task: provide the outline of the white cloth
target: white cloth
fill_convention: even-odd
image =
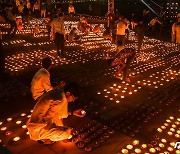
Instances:
[[[62,19],[58,18],[54,19],[51,23],[51,32],[54,34],[57,32],[61,34],[65,34],[64,23],[64,21]]]
[[[31,92],[34,99],[35,100],[44,94],[44,93],[49,91],[53,89],[52,85],[51,87],[50,78],[50,74],[45,68],[41,68],[34,76],[31,83]]]
[[[126,23],[125,22],[120,20],[117,24],[117,30],[116,34],[119,35],[125,35],[125,31],[128,27]]]
[[[37,103],[34,108],[31,117],[28,121],[26,125],[29,132],[30,138],[33,140],[38,140],[49,139],[52,141],[57,141],[66,139],[70,136],[71,130],[68,128],[63,126],[62,119],[68,117],[68,104],[67,100],[63,91],[58,89],[55,89],[43,95]]]

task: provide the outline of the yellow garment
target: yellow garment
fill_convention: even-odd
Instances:
[[[172,26],[172,42],[180,43],[180,25],[177,24],[179,23],[174,23]]]
[[[68,128],[63,126],[62,119],[68,117],[68,103],[65,96],[64,92],[61,90],[56,89],[49,92],[42,96],[40,100],[38,101],[33,110],[31,117],[28,121],[26,125],[29,132],[30,138],[30,139],[34,140],[38,140],[49,139],[52,141],[57,141],[66,139],[70,136],[71,130]]]
[[[45,68],[41,68],[34,76],[31,83],[31,89],[32,95],[34,99],[35,100],[44,94],[44,92],[47,92],[53,89],[52,85],[51,87],[50,78],[50,74]]]
[[[75,13],[75,10],[73,6],[69,6],[68,9],[68,13]]]
[[[24,6],[23,5],[19,5],[18,8],[18,10],[21,14],[23,12]]]
[[[117,30],[116,34],[119,35],[125,35],[125,30],[128,28],[124,21],[122,21],[120,20],[117,24]]]

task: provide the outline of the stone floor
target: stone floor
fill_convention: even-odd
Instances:
[[[66,41],[66,56],[62,59],[58,58],[53,41],[48,41],[47,31],[42,20],[34,20],[28,25],[13,38],[8,38],[6,34],[9,24],[0,24],[3,29],[4,39],[4,48],[7,54],[6,65],[7,77],[0,79],[0,93],[1,105],[0,114],[1,118],[0,123],[0,141],[2,145],[12,153],[65,153],[71,153],[76,154],[85,153],[90,149],[91,153],[139,153],[180,153],[174,146],[180,139],[180,110],[179,103],[180,83],[179,79],[180,75],[180,69],[179,71],[180,62],[179,45],[151,38],[145,37],[141,52],[137,52],[136,61],[130,66],[130,71],[131,83],[124,82],[120,79],[115,78],[116,73],[116,69],[108,66],[106,60],[107,56],[114,56],[116,53],[116,46],[109,41],[102,38],[102,33],[96,35],[91,32],[88,36],[84,36],[81,32],[77,32],[81,36],[81,40],[71,43]],[[34,104],[30,92],[30,83],[34,74],[40,67],[40,61],[44,56],[49,56],[53,59],[54,66],[51,72],[51,81],[54,86],[62,80],[78,82],[83,88],[84,98],[69,106],[74,108],[81,107],[87,112],[86,118],[69,117],[66,121],[67,125],[73,127],[77,132],[73,134],[73,141],[66,143],[61,141],[51,145],[41,145],[36,142],[29,139],[28,133],[25,124],[29,117]],[[129,39],[126,45],[128,47],[133,47],[137,48],[137,41],[134,32],[131,31]],[[32,34],[34,23],[38,23],[41,27],[42,33],[35,37]],[[65,21],[67,32],[70,23],[75,28],[77,21]],[[82,138],[82,134],[87,134],[86,138]],[[104,27],[102,22],[101,26],[103,31]],[[92,26],[96,25],[93,22]]]

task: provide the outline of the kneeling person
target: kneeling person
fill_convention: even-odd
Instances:
[[[46,142],[58,141],[68,139],[71,135],[71,129],[67,127],[64,127],[63,122],[63,118],[67,118],[69,113],[71,116],[72,114],[79,117],[84,117],[85,115],[86,114],[82,114],[81,109],[75,110],[74,112],[68,113],[68,102],[73,102],[80,96],[81,92],[80,86],[79,85],[75,83],[70,83],[72,84],[67,85],[64,90],[60,89],[55,89],[51,91],[48,92],[42,96],[36,104],[31,115],[31,117],[28,121],[26,125],[29,132],[30,138],[31,139],[36,141],[40,141],[49,144]]]

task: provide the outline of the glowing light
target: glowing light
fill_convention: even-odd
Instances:
[[[22,117],[26,115],[27,114],[23,113],[21,115]]]
[[[7,118],[7,121],[12,121],[12,118]]]
[[[159,147],[164,148],[165,146],[163,143],[159,143]]]
[[[147,148],[147,145],[146,144],[142,144],[141,146],[143,149]]]
[[[128,150],[127,149],[123,149],[120,151],[124,154],[128,154]]]
[[[134,140],[133,143],[133,145],[138,145],[139,144],[139,140]]]
[[[5,131],[7,128],[8,127],[3,127],[2,126],[1,131]]]
[[[161,142],[166,143],[167,142],[166,139],[161,139]]]
[[[148,150],[152,153],[156,153],[156,149],[155,148],[151,148]]]
[[[137,153],[141,153],[141,150],[139,149],[135,149],[136,154]]]
[[[16,124],[21,124],[23,122],[21,121],[16,121]]]
[[[131,150],[133,147],[132,145],[127,145],[127,147],[126,145],[127,149]]]
[[[20,137],[16,136],[18,137],[14,137],[13,140],[14,141],[19,141],[20,139]]]

